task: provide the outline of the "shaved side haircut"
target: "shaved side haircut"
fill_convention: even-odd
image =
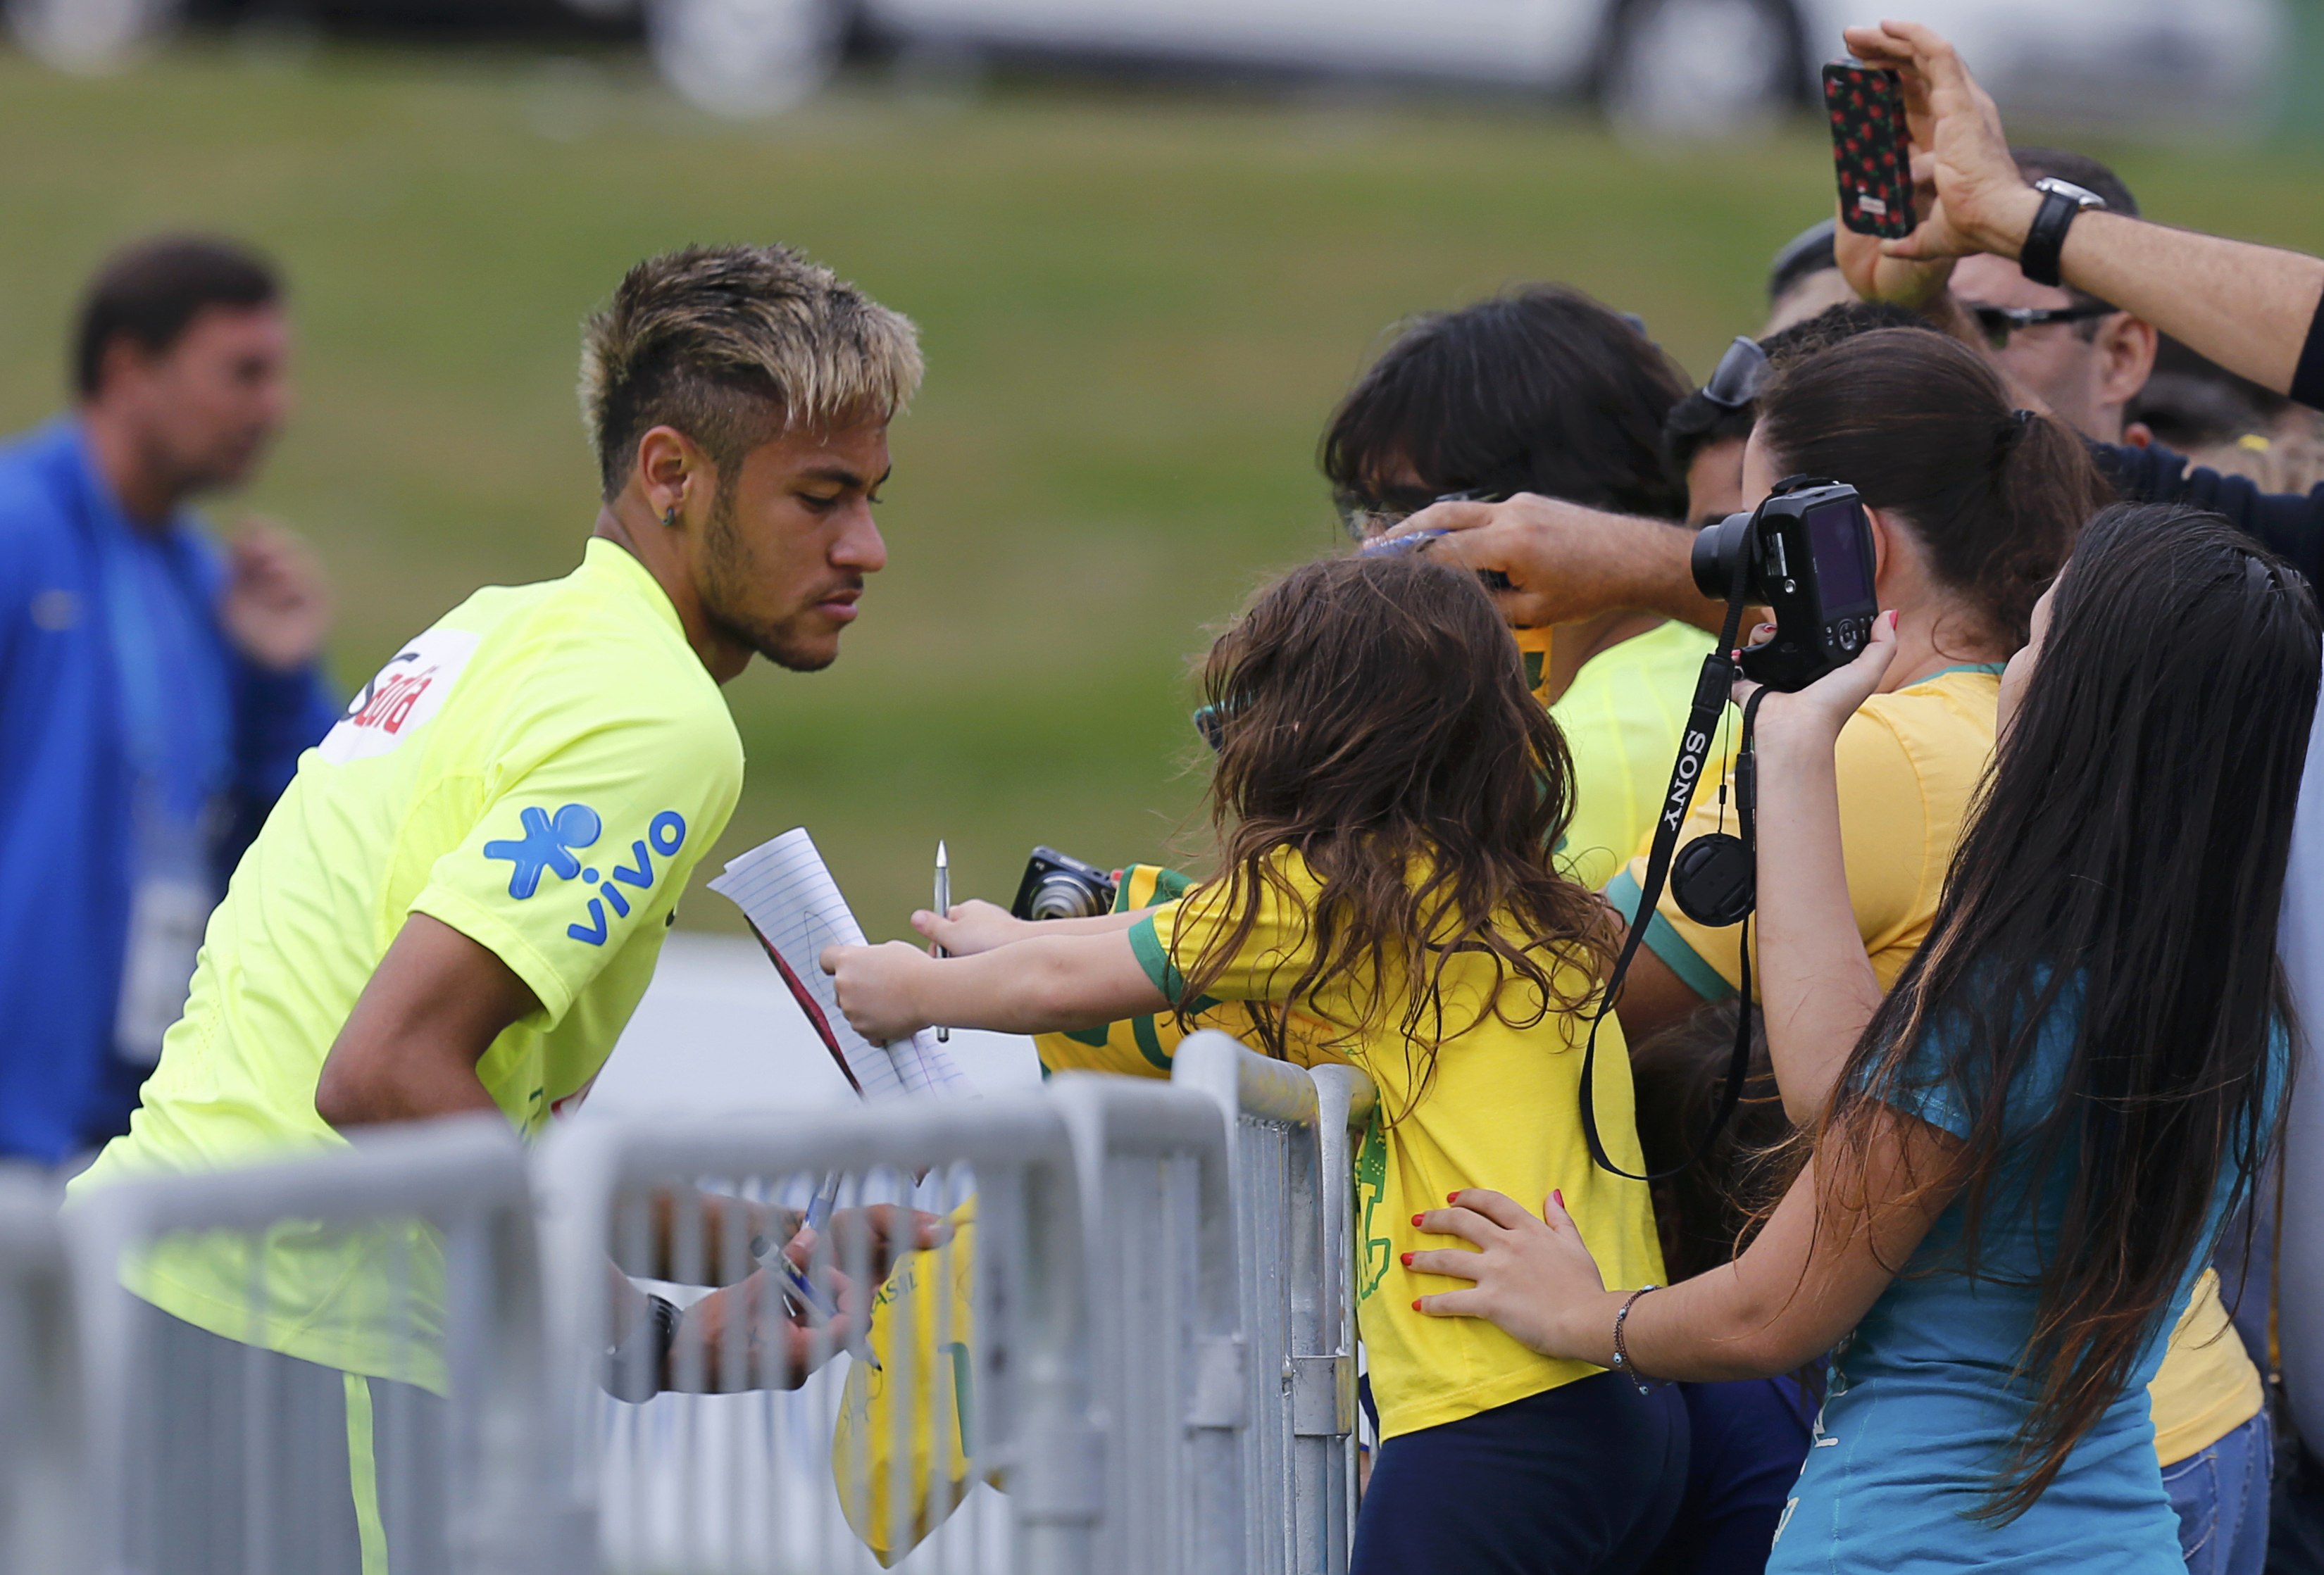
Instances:
[[[604,498],[612,500],[627,482],[641,437],[654,427],[668,425],[700,445],[725,480],[751,450],[792,427],[841,426],[891,419],[917,391],[924,368],[913,324],[787,246],[685,247],[632,267],[608,304],[586,323],[579,391],[583,413],[599,462]]]

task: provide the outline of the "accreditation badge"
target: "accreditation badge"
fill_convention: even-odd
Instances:
[[[183,1012],[213,898],[208,883],[180,875],[153,875],[140,880],[134,894],[115,1022],[115,1048],[119,1058],[134,1066],[151,1067],[158,1064],[163,1036]]]

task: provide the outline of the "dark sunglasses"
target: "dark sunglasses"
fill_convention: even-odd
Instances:
[[[1739,336],[1735,338],[1700,391],[1702,399],[1728,411],[1744,409],[1755,401],[1772,377],[1772,365],[1765,351],[1755,339]]]
[[[2006,348],[2013,333],[2020,329],[2049,324],[2088,320],[2112,314],[2116,309],[2102,303],[2088,303],[2059,308],[2023,308],[1970,304],[1967,308],[1976,318],[1988,345],[1997,352]]]

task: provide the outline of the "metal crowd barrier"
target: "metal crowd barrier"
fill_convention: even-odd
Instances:
[[[1253,1053],[1221,1032],[1190,1036],[1176,1052],[1172,1082],[1210,1097],[1225,1117],[1250,1419],[1241,1441],[1239,1474],[1245,1496],[1240,1568],[1251,1575],[1338,1575],[1347,1568],[1356,1500],[1356,1346],[1353,1330],[1351,1127],[1370,1114],[1369,1081],[1348,1068],[1323,1068],[1312,1073]]]
[[[63,1216],[78,1310],[88,1419],[89,1531],[105,1575],[509,1575],[573,1569],[573,1523],[554,1514],[545,1465],[554,1446],[534,1221],[521,1148],[498,1117],[472,1117],[378,1133],[337,1152],[282,1164],[119,1183],[79,1197]]]
[[[82,1575],[90,1569],[85,1530],[88,1519],[83,1499],[83,1431],[69,1277],[56,1219],[58,1198],[53,1189],[32,1176],[0,1175],[0,1571],[7,1575]]]
[[[1105,1504],[1097,1566],[1110,1575],[1217,1575],[1240,1567],[1247,1506],[1240,1444],[1250,1419],[1224,1123],[1213,1101],[1201,1092],[1138,1078],[1065,1072],[1047,1086],[1071,1134],[1080,1179],[1099,1417],[1107,1432]]]
[[[1079,1575],[1093,1569],[1106,1481],[1106,1442],[1093,1416],[1084,1243],[1074,1154],[1056,1101],[1035,1095],[824,1112],[779,1119],[576,1124],[543,1149],[537,1170],[548,1212],[555,1346],[566,1355],[574,1438],[562,1501],[599,1519],[598,1568],[617,1575],[908,1569]],[[900,1254],[883,1275],[859,1211],[884,1204],[919,1210],[952,1227],[940,1246]],[[639,1281],[683,1309],[666,1372],[652,1371],[650,1312],[632,1287]],[[794,1220],[831,1187],[837,1209],[808,1248]],[[804,1283],[785,1292],[784,1242]],[[827,1297],[838,1317],[821,1322],[805,1307]]]

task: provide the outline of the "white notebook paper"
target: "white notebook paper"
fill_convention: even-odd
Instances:
[[[886,1046],[874,1045],[853,1030],[839,1009],[833,981],[821,971],[819,957],[825,945],[865,944],[865,937],[805,828],[796,828],[735,858],[707,886],[740,907],[801,1009],[853,1086],[867,1101],[926,1093],[965,1093],[968,1086],[954,1063],[928,1029]]]

